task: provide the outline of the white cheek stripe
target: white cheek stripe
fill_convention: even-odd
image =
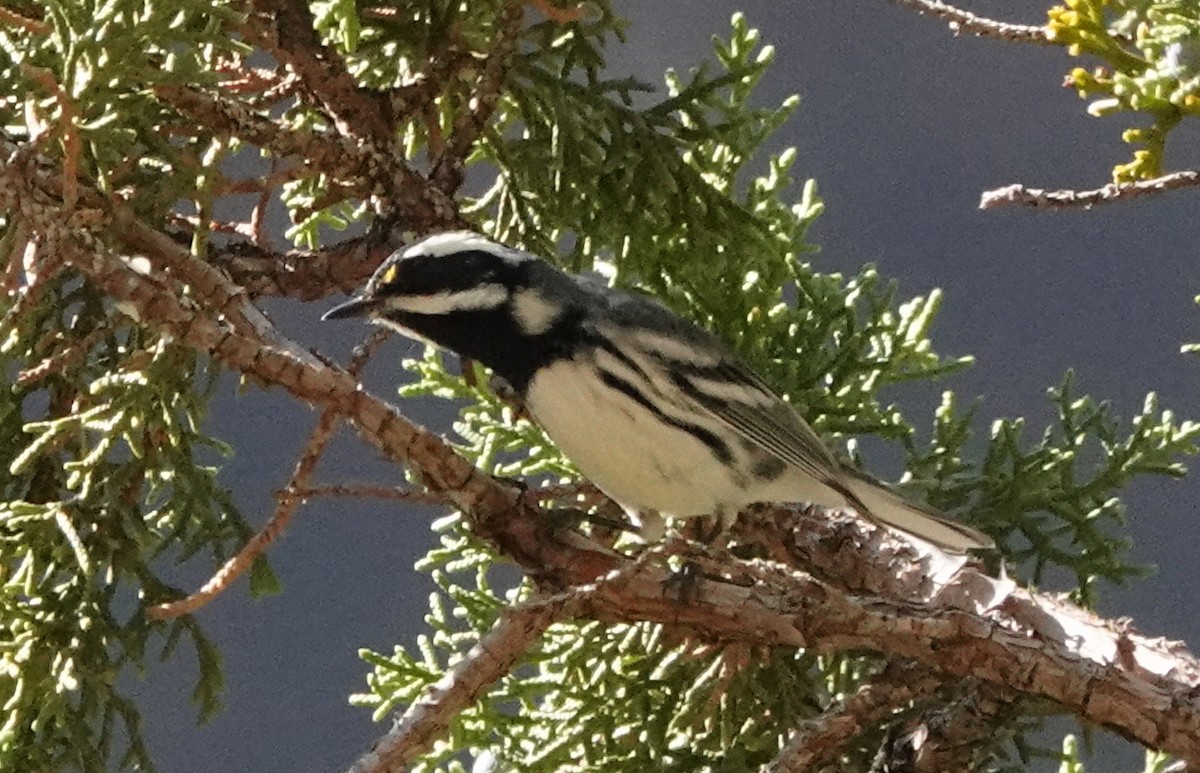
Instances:
[[[521,289],[514,294],[512,304],[514,316],[523,333],[530,335],[541,335],[551,328],[563,313],[563,309],[561,305],[547,298],[535,290],[527,289]]]
[[[504,286],[496,284],[488,284],[461,291],[448,291],[419,296],[394,296],[386,298],[387,305],[394,310],[410,313],[430,315],[442,315],[460,311],[485,310],[497,308],[507,300],[509,293]]]

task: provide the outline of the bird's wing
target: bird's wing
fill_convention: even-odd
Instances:
[[[840,466],[814,431],[794,409],[771,390],[757,375],[736,361],[724,360],[715,365],[674,369],[676,386],[745,439],[791,465],[826,483],[834,484],[840,481]]]
[[[838,492],[862,515],[905,531],[950,551],[959,553],[994,544],[987,535],[948,519],[927,506],[912,503],[890,487],[842,464],[830,451],[803,418],[714,336],[650,300],[611,291],[596,297],[619,312],[620,318],[637,322],[635,326],[608,325],[591,337],[593,342],[620,341],[621,345],[608,347],[609,355],[640,378],[640,382],[657,391],[658,398],[665,403],[675,400],[681,412],[701,408],[745,440]],[[679,402],[680,394],[689,404]]]
[[[610,318],[634,321],[634,334],[627,327],[602,323],[603,334],[596,339],[620,340],[623,349],[646,367],[634,366],[649,382],[664,378],[669,384],[659,382],[660,397],[670,399],[671,385],[746,440],[840,491],[842,468],[812,429],[791,406],[782,400],[761,378],[741,362],[718,337],[674,313],[652,298],[618,291],[598,290],[581,282],[580,287],[608,309]]]
[[[722,363],[715,372],[695,371],[676,380],[680,388],[743,437],[819,480],[842,494],[861,515],[899,529],[954,553],[995,546],[990,537],[970,527],[947,518],[933,508],[910,501],[890,486],[860,471],[850,469],[833,457],[807,423],[786,403],[776,396],[754,373],[735,363]],[[746,400],[732,399],[737,394],[745,394]],[[715,394],[719,383],[723,399]]]

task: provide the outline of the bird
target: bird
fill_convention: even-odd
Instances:
[[[571,274],[534,255],[465,230],[430,235],[393,252],[379,267],[359,294],[325,312],[323,320],[361,317],[483,364],[514,391],[529,414],[581,473],[641,524],[661,523],[661,518],[709,517],[720,529],[731,524],[741,509],[756,503],[801,503],[856,511],[859,515],[956,555],[995,546],[988,536],[904,495],[836,457],[799,413],[716,336],[650,296],[613,288],[593,276]]]

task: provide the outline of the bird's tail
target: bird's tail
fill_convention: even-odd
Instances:
[[[883,483],[869,478],[855,470],[846,470],[844,484],[849,494],[857,501],[850,503],[858,509],[865,509],[864,516],[933,544],[948,552],[964,553],[970,550],[992,548],[995,544],[990,537],[963,524],[950,520],[930,507],[912,502]]]

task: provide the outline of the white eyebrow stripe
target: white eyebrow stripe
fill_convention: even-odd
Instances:
[[[487,310],[497,308],[508,300],[509,292],[507,288],[498,284],[488,284],[457,291],[445,291],[427,295],[399,295],[386,297],[386,304],[394,310],[409,313],[431,315],[444,315],[458,311]]]

